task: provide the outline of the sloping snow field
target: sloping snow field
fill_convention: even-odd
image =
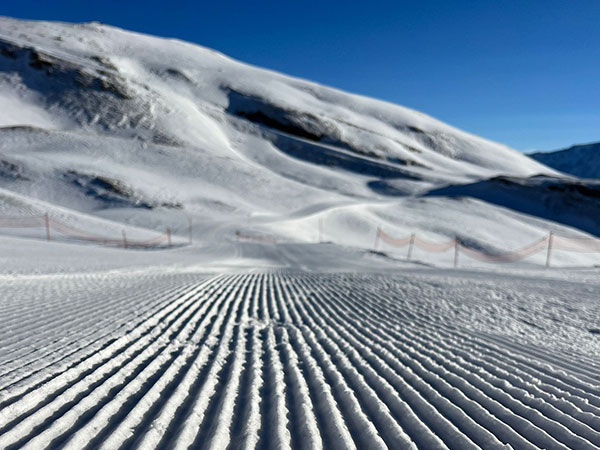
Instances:
[[[103,25],[0,20],[0,449],[341,449],[600,448],[600,244],[594,211],[600,210],[597,184],[567,177],[509,148],[456,129],[419,112],[246,65],[211,50],[176,40],[156,38]],[[501,270],[480,260],[507,263]]]
[[[495,254],[523,248],[553,232],[579,241],[596,237],[600,228],[592,213],[600,209],[597,186],[573,180],[510,148],[464,132],[417,111],[244,64],[212,50],[176,40],[158,38],[96,23],[78,24],[18,20],[0,17],[0,200],[0,234],[39,238],[43,229],[3,227],[24,216],[48,214],[63,229],[51,234],[55,240],[72,240],[86,233],[119,242],[123,232],[130,240],[147,241],[171,230],[181,245],[187,241],[188,218],[195,224],[194,241],[206,247],[222,244],[240,232],[246,235],[266,235],[280,242],[306,243],[324,240],[346,246],[372,248],[377,228],[400,239],[414,233],[435,243],[458,239],[475,249]],[[488,194],[477,196],[472,187],[502,175],[514,178],[515,187],[503,202]],[[590,267],[600,262],[600,252],[554,252],[552,265]],[[416,255],[430,263],[446,266],[452,255]],[[540,173],[552,180],[550,196],[534,181]],[[544,255],[536,254],[526,262],[544,265]],[[461,198],[427,193],[462,191]],[[555,206],[577,205],[557,214]],[[80,233],[63,232],[75,227]]]
[[[364,273],[314,273],[280,270],[211,274],[182,269],[15,276],[3,279],[0,340],[0,449],[73,448],[344,448],[516,448],[600,448],[600,330],[599,279],[593,271],[515,275],[423,269],[408,266],[400,272]]]

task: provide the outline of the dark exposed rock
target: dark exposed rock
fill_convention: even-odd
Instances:
[[[4,159],[0,159],[0,177],[15,180],[29,180],[29,178],[24,175],[24,169],[21,164]]]
[[[119,180],[112,178],[99,175],[88,174],[71,170],[63,174],[63,179],[82,190],[85,195],[91,197],[107,206],[114,207],[132,207],[150,209],[161,207],[180,209],[184,206],[176,202],[161,202],[145,199],[131,187]]]
[[[398,158],[387,158],[387,162],[392,164],[386,164],[381,155],[369,149],[362,148],[344,140],[338,127],[324,119],[308,113],[283,108],[258,97],[246,95],[229,88],[224,88],[228,93],[229,103],[227,112],[233,115],[247,120],[265,129],[279,132],[272,135],[267,135],[278,148],[290,155],[314,163],[340,167],[344,169],[367,175],[381,176],[385,178],[395,177],[400,178],[412,178],[408,173],[395,168],[393,165],[407,166],[412,165],[423,166],[415,161]],[[353,154],[376,160],[381,160],[381,163],[364,159],[357,159],[349,155],[327,148],[328,146],[347,151]],[[293,142],[293,138],[304,140]]]

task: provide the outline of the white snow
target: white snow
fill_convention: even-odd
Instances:
[[[176,40],[160,39],[94,23],[80,25],[0,19],[0,448],[76,448],[600,448],[600,308],[598,303],[600,254],[552,249],[552,267],[546,269],[547,247],[519,261],[501,266],[486,264],[460,252],[455,270],[453,245],[436,254],[416,245],[408,262],[407,248],[374,241],[378,229],[397,239],[415,234],[421,242],[445,244],[458,238],[461,245],[494,255],[522,248],[553,233],[590,241],[598,226],[588,212],[599,209],[593,183],[571,179],[509,148],[453,128],[419,112],[246,65],[211,50]],[[155,248],[119,248],[124,236],[131,242],[161,239]],[[79,239],[72,230],[109,239],[111,247]],[[172,230],[172,249],[160,234]],[[51,241],[46,240],[45,213],[49,218]],[[193,244],[188,244],[191,219]]]
[[[185,237],[190,216],[197,225],[196,241],[207,246],[232,238],[237,230],[265,234],[289,242],[314,242],[319,220],[323,221],[326,240],[340,244],[371,248],[376,227],[382,226],[392,235],[420,234],[442,240],[459,237],[500,252],[523,246],[553,230],[580,237],[580,231],[543,220],[532,219],[530,211],[507,215],[503,208],[471,201],[465,205],[450,199],[411,198],[449,183],[468,183],[498,175],[524,176],[556,173],[514,150],[455,129],[421,113],[239,63],[209,49],[173,40],[160,39],[98,24],[71,24],[0,19],[0,40],[4,41],[0,65],[0,95],[12,99],[4,103],[5,125],[31,125],[0,128],[0,186],[19,195],[22,203],[48,202],[34,214],[55,214],[54,204],[61,207],[59,215],[64,221],[87,214],[117,222],[104,233],[119,239],[121,223],[163,232],[168,228]],[[556,254],[557,265],[590,265],[598,262],[598,255]],[[5,215],[18,215],[33,208],[12,207],[10,201],[0,205]]]
[[[339,273],[301,272],[240,273],[241,258],[235,271],[217,276],[180,263],[193,260],[190,253],[178,249],[179,267],[173,266],[166,255],[162,268],[127,268],[67,274],[3,276],[0,343],[0,447],[43,448],[60,444],[67,448],[122,447],[224,448],[231,444],[245,448],[303,447],[309,441],[311,448],[435,447],[486,448],[594,448],[600,444],[600,377],[598,282],[597,271],[524,271],[508,274],[429,269],[385,264],[371,257],[358,275],[349,265]],[[88,248],[95,266],[108,250]],[[111,251],[133,264],[139,257],[123,250]],[[356,261],[361,257],[347,253],[346,258]]]

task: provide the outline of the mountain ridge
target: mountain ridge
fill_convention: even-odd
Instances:
[[[573,145],[566,148],[548,152],[537,152],[529,154],[528,156],[561,172],[582,178],[589,178],[600,179],[600,142],[592,142],[590,143]]]
[[[498,171],[507,163],[494,154],[509,151],[508,147],[493,143],[449,126],[422,113],[403,107],[326,87],[271,71],[249,66],[199,46],[127,32],[114,27],[95,24],[74,25],[39,22],[25,22],[30,25],[25,35],[21,22],[5,19],[2,26],[27,37],[27,43],[35,48],[36,52],[29,55],[29,65],[36,65],[38,70],[52,70],[53,63],[39,56],[42,51],[61,61],[54,73],[60,75],[67,70],[80,72],[72,75],[75,82],[87,83],[88,89],[103,89],[127,100],[142,101],[127,113],[152,113],[126,118],[122,123],[110,116],[112,109],[88,118],[77,116],[78,125],[89,127],[99,123],[119,129],[137,127],[137,136],[143,137],[144,125],[147,120],[156,131],[155,139],[164,139],[165,126],[160,123],[161,108],[189,113],[192,108],[186,111],[181,98],[167,98],[159,92],[164,79],[170,83],[171,92],[179,90],[197,97],[192,106],[206,108],[228,108],[230,92],[246,98],[249,107],[257,108],[257,101],[279,113],[286,112],[301,127],[321,127],[336,135],[352,135],[355,146],[365,147],[359,131],[353,133],[344,129],[346,124],[380,136],[379,148],[371,149],[376,153],[416,159],[407,148],[435,151],[434,157],[445,156]],[[487,145],[494,149],[487,154],[476,155],[456,148],[455,141],[467,138],[475,140],[474,145]],[[149,43],[161,47],[162,53],[172,53],[172,61],[168,64],[155,60],[157,56],[142,52],[141,48]],[[327,114],[309,124],[305,116],[315,105],[327,107]],[[520,171],[529,174],[542,169],[511,150],[510,157],[531,168]],[[205,143],[197,135],[187,136],[179,131],[178,135],[169,138],[188,140],[187,144]],[[157,101],[149,105],[143,101],[148,99],[147,93],[149,89]],[[114,99],[104,93],[96,95],[107,104]],[[142,63],[122,55],[130,50]],[[74,43],[67,32],[81,32]],[[202,57],[199,66],[193,64],[194,57],[198,58],[199,53]],[[80,44],[82,38],[87,46],[92,47],[92,53]],[[322,100],[333,100],[344,100],[337,105]],[[11,44],[25,45],[22,37]],[[264,87],[277,89],[275,97]],[[207,88],[199,95],[195,86]],[[81,105],[90,116],[89,106]],[[189,55],[181,52],[182,48],[191,51]],[[93,80],[82,80],[81,73]],[[119,42],[118,37],[126,37],[126,42]],[[64,67],[64,60],[69,66],[74,64],[79,67]],[[309,105],[298,105],[299,100],[305,101]],[[519,172],[513,163],[509,169]],[[106,35],[111,33],[117,35],[107,39]],[[247,80],[240,80],[239,71]],[[6,42],[8,37],[5,31],[3,37]]]

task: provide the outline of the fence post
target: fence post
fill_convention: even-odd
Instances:
[[[380,235],[380,231],[379,227],[377,227],[376,232],[376,236],[374,246],[374,250],[377,251],[378,251],[378,246]]]
[[[553,231],[551,231],[549,232],[548,241],[547,251],[546,262],[546,267],[550,267],[551,258],[553,239]]]
[[[416,238],[415,233],[412,233],[411,235],[408,249],[407,260],[411,260],[415,239]]]
[[[192,219],[189,215],[188,217],[188,223],[189,239],[189,243],[191,246],[192,242]]]
[[[454,267],[455,269],[458,265],[459,247],[459,239],[457,238],[455,238],[455,244],[454,263]]]
[[[46,236],[47,241],[50,241],[51,237],[50,236],[50,223],[49,214],[46,212],[44,215],[45,222]]]
[[[126,231],[124,229],[122,230],[123,244],[124,248],[126,249],[128,248],[128,244],[126,235]]]
[[[171,234],[171,229],[169,228],[167,228],[167,232],[168,246],[170,248],[172,247]]]

